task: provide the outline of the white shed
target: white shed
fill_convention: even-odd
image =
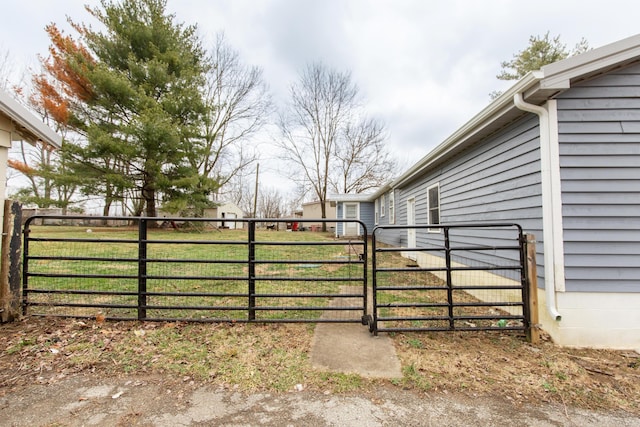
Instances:
[[[219,218],[224,220],[216,223],[216,226],[230,229],[243,228],[243,223],[241,222],[233,221],[236,219],[243,218],[244,216],[243,210],[233,203],[225,202],[213,208],[209,208],[205,209],[204,216],[208,218]]]

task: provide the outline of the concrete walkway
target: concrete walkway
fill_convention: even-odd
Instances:
[[[367,378],[402,378],[401,366],[391,339],[386,335],[373,336],[369,331],[367,326],[356,323],[318,323],[315,328],[310,357],[313,367],[333,372],[350,373],[355,373]],[[332,307],[349,305],[355,306],[359,303],[358,299],[343,298],[331,301]],[[358,288],[343,287],[342,293],[358,293]],[[331,318],[332,313],[324,313],[323,318]]]
[[[373,336],[369,332],[367,327],[359,324],[346,324],[320,323],[315,328],[310,357],[313,366],[330,372],[355,373],[368,378],[402,378],[401,366],[391,339],[386,335]]]

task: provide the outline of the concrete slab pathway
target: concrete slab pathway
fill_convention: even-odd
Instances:
[[[367,327],[359,324],[327,323],[318,323],[315,329],[310,356],[312,364],[315,367],[333,372],[355,373],[368,378],[402,378],[401,366],[391,339],[386,335],[373,336],[369,332]]]
[[[386,335],[373,336],[369,331],[367,326],[356,323],[318,323],[315,328],[310,357],[313,366],[322,369],[334,372],[355,373],[368,378],[402,378],[401,366],[391,339]],[[332,301],[330,305],[334,307],[348,305],[357,306],[360,301],[355,298],[341,298]],[[359,288],[343,287],[342,293],[356,293]],[[333,315],[327,311],[322,317],[329,318]]]

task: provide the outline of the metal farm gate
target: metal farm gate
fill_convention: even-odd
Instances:
[[[525,240],[521,227],[516,224],[474,224],[470,225],[449,225],[381,226],[374,228],[372,237],[373,299],[372,316],[369,323],[370,329],[375,335],[381,331],[442,331],[465,330],[521,330],[529,333],[530,322]],[[385,245],[385,241],[394,242],[395,246]],[[409,248],[407,242],[416,242]],[[398,242],[402,243],[406,247],[398,247]]]
[[[336,220],[250,219],[166,218],[35,216],[27,219],[24,228],[23,267],[23,309],[25,314],[36,315],[138,320],[175,320],[217,322],[365,322],[367,309],[367,240],[337,240],[332,234],[308,231],[307,223],[313,222],[313,230],[320,229],[323,222],[329,229]],[[356,222],[366,231],[365,225],[359,221],[340,220],[344,222]]]

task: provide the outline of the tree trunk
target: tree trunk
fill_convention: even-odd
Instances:
[[[326,204],[325,200],[321,199],[320,201],[321,209],[321,215],[322,219],[326,219]],[[325,232],[327,231],[327,226],[326,222],[322,222],[322,231]]]
[[[110,208],[112,203],[111,199],[107,197],[106,199],[105,197],[105,206],[103,207],[103,211],[102,215],[106,217],[107,216],[109,216],[110,210]],[[107,219],[103,219],[105,220],[102,220],[102,225],[106,226],[108,224],[108,220]]]
[[[142,195],[145,202],[146,208],[146,217],[157,217],[156,202],[156,191],[152,183],[146,183],[142,191]],[[149,228],[157,228],[158,224],[154,221],[149,222]]]

